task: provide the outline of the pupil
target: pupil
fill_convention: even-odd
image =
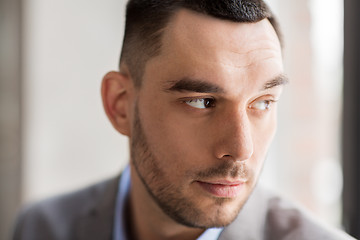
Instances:
[[[269,102],[265,102],[265,109],[269,109],[270,105],[270,103]]]
[[[213,99],[207,98],[208,99],[204,99],[204,104],[206,108],[213,107]]]

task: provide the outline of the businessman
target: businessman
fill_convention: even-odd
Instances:
[[[340,231],[324,227],[301,210],[261,188],[257,183],[268,149],[276,129],[277,104],[287,80],[284,74],[282,58],[282,41],[278,24],[263,0],[129,0],[127,7],[125,33],[121,55],[119,71],[106,73],[102,85],[102,98],[105,111],[113,126],[117,131],[129,137],[130,143],[130,164],[118,177],[70,194],[43,201],[23,211],[16,225],[14,239],[39,240],[65,239],[108,240],[130,239],[141,240],[166,239],[176,240],[193,239],[209,240],[222,239],[353,239]]]

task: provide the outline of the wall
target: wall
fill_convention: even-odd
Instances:
[[[21,53],[20,49],[21,44],[20,40],[21,36],[21,1],[17,0],[0,0],[0,239],[9,239],[12,226],[21,198],[21,172],[22,168],[21,153],[21,72]]]
[[[103,75],[110,70],[117,70],[117,63],[121,45],[124,20],[124,2],[112,0],[105,1],[65,0],[60,1],[32,0],[24,3],[24,71],[24,95],[23,99],[24,109],[24,181],[24,201],[28,202],[59,193],[72,190],[119,173],[128,158],[127,143],[126,139],[113,130],[103,111],[100,93],[100,85]]]

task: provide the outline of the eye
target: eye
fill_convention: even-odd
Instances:
[[[268,110],[272,107],[270,106],[276,101],[272,100],[260,100],[262,101],[257,101],[253,103],[250,107],[250,108],[262,111]]]
[[[200,98],[196,99],[192,99],[183,101],[188,105],[195,108],[202,109],[210,108],[215,107],[215,99],[211,98]]]

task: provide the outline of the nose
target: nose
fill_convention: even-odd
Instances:
[[[253,154],[253,140],[251,128],[251,124],[245,110],[243,111],[238,110],[238,111],[223,115],[219,123],[217,138],[214,149],[216,158],[223,160],[244,161],[250,159]]]

